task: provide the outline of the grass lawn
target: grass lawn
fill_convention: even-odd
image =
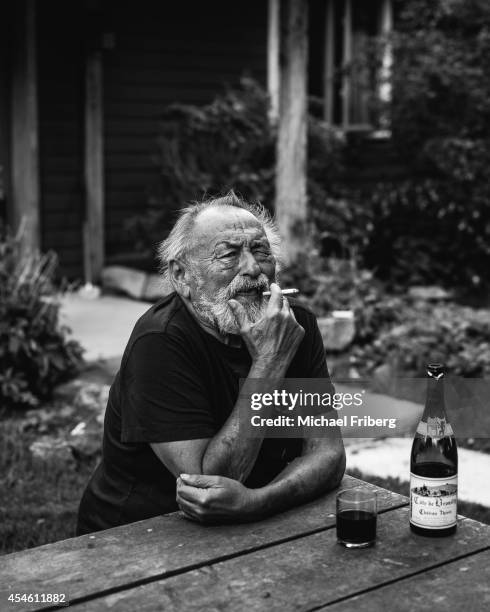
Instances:
[[[23,422],[18,419],[8,419],[0,422],[0,555],[68,538],[74,536],[78,504],[82,493],[97,460],[82,463],[71,461],[66,464],[41,463],[33,459],[29,450],[29,445],[39,438],[38,434],[24,430]]]

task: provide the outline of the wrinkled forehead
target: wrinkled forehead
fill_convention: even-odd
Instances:
[[[261,223],[253,214],[246,210],[238,208],[226,206],[208,208],[201,212],[196,218],[192,234],[192,247],[213,249],[218,242],[228,241],[243,244],[247,244],[254,240],[266,238],[266,233]]]

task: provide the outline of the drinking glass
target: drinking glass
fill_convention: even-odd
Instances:
[[[377,508],[377,501],[376,492],[365,487],[355,487],[350,489],[344,489],[337,494],[336,501],[336,517],[337,539],[340,544],[348,548],[363,548],[374,545],[376,538]]]

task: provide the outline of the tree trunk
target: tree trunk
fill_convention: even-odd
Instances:
[[[283,240],[286,263],[292,263],[307,247],[308,238],[307,223],[306,163],[307,149],[307,42],[308,7],[307,0],[283,0],[280,7],[281,12],[280,103],[278,129],[275,208],[276,218]]]

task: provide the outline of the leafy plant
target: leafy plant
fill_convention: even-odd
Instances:
[[[331,251],[336,240],[347,251],[354,249],[362,265],[393,286],[436,283],[461,289],[465,293],[486,293],[490,285],[487,272],[490,264],[490,136],[490,4],[482,0],[407,0],[400,3],[395,31],[390,41],[394,55],[392,78],[392,100],[388,110],[391,117],[392,143],[406,169],[406,179],[361,184],[354,188],[340,176],[327,189],[327,198],[312,201],[312,213],[318,230]],[[363,164],[355,140],[350,139],[346,151],[347,163]],[[366,54],[365,64],[376,62],[376,53]],[[382,47],[385,41],[381,38],[372,48]]]
[[[405,180],[351,183],[355,167],[363,162],[358,138],[344,140],[312,114],[308,122],[308,203],[314,232],[320,239],[319,253],[348,259],[353,253],[363,269],[368,269],[395,289],[412,284],[441,284],[484,296],[490,286],[487,271],[490,265],[490,117],[490,4],[484,0],[400,0],[395,32],[390,41],[393,51],[392,100],[388,108],[379,109],[383,117],[391,116],[392,142],[407,170]],[[272,210],[274,197],[276,129],[268,120],[268,96],[257,83],[245,78],[239,87],[228,90],[206,106],[170,105],[163,110],[156,161],[159,176],[146,210],[128,224],[141,251],[165,237],[172,224],[175,211],[189,201],[225,192],[232,187],[249,199],[258,199]],[[385,37],[368,45],[365,55],[366,67],[352,66],[355,73],[375,73],[379,66],[379,49],[387,43]]]
[[[0,227],[0,407],[13,406],[38,405],[40,399],[48,397],[54,386],[76,372],[82,361],[82,350],[79,344],[67,337],[69,329],[59,325],[59,313],[60,303],[53,282],[57,260],[54,253],[43,254],[27,252],[23,249],[21,236],[13,236],[4,228]]]
[[[368,270],[361,267],[356,259],[322,258],[314,254],[309,257],[305,256],[281,273],[281,283],[285,286],[294,286],[300,288],[300,299],[308,305],[318,317],[329,315],[334,310],[354,310],[356,330],[353,345],[349,348],[350,364],[356,367],[360,374],[369,378],[377,367],[386,364],[393,365],[399,375],[421,377],[425,376],[426,363],[443,359],[448,373],[464,377],[490,377],[490,314],[488,310],[471,308],[454,303],[430,302],[404,292],[393,293]]]
[[[392,41],[394,51],[393,98],[390,109],[394,144],[410,171],[410,178],[398,184],[387,182],[365,190],[361,197],[370,213],[374,229],[362,253],[365,265],[376,269],[378,275],[395,282],[440,282],[447,285],[478,288],[488,283],[487,273],[490,263],[490,180],[488,172],[490,155],[490,4],[482,0],[435,0],[429,3],[424,0],[411,0],[401,3],[400,17]]]
[[[304,256],[293,265],[281,273],[281,281],[284,286],[293,286],[299,288],[301,299],[305,300],[316,316],[325,316],[336,310],[352,310],[355,316],[356,327],[355,346],[361,346],[373,341],[381,331],[399,323],[404,302],[401,296],[388,294],[383,284],[375,278],[373,272],[362,268],[354,257],[344,258],[324,258],[314,255],[309,257]]]
[[[396,363],[398,371],[404,375],[423,376],[426,364],[433,360],[442,358],[449,373],[464,377],[488,377],[490,373],[490,317],[487,311],[452,304],[435,306],[429,303],[415,301],[408,298],[396,298],[396,310],[391,307],[393,298],[388,297],[378,304],[380,312],[388,310],[390,317],[394,314],[394,319],[388,326],[386,320],[379,326],[377,332],[368,341],[358,343],[353,350],[354,362],[363,373],[370,374],[377,366],[387,363]]]
[[[152,194],[145,213],[128,221],[128,228],[137,239],[139,248],[144,250],[163,238],[170,229],[175,211],[190,201],[200,199],[205,195],[224,193],[232,188],[247,198],[271,205],[274,169],[274,131],[267,120],[268,101],[266,93],[252,80],[244,78],[239,89],[230,89],[205,106],[171,104],[163,109],[157,141],[158,149],[155,157],[158,173],[158,182],[151,188]]]
[[[488,283],[487,272],[490,265],[490,207],[487,201],[480,198],[470,186],[465,190],[464,186],[456,182],[428,179],[408,180],[398,184],[388,183],[378,184],[364,199],[365,206],[370,212],[372,230],[369,234],[369,240],[363,245],[362,256],[364,265],[376,271],[377,276],[398,285],[434,283],[454,287],[478,288]]]
[[[260,202],[269,209],[273,209],[275,170],[276,127],[268,120],[269,102],[267,94],[260,85],[251,79],[244,78],[237,87],[229,89],[219,95],[208,105],[200,106],[172,104],[163,109],[157,141],[158,149],[155,158],[159,178],[151,190],[152,194],[145,212],[129,220],[127,227],[134,237],[138,248],[144,251],[164,238],[173,223],[175,211],[191,201],[199,200],[203,197],[221,194],[233,189],[247,199]],[[326,200],[328,188],[342,169],[342,154],[344,143],[326,124],[310,116],[308,130],[308,198],[322,206]]]

